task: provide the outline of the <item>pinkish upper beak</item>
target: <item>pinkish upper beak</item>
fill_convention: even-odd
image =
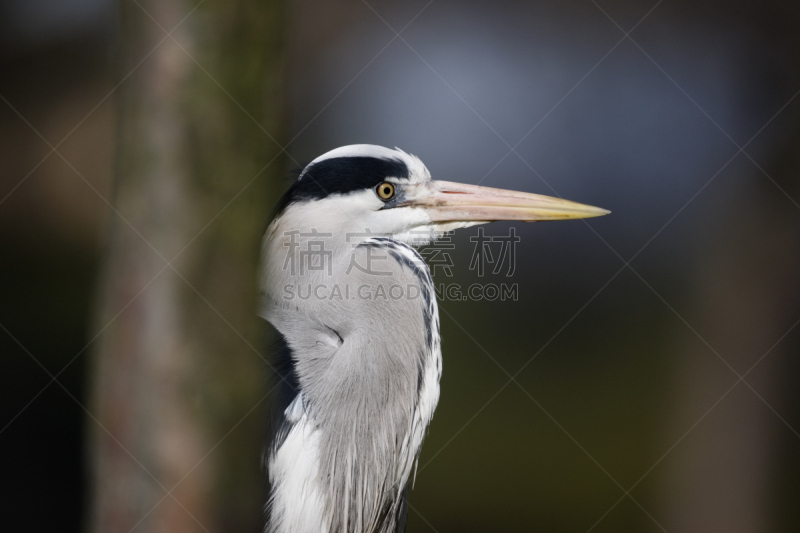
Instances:
[[[401,205],[422,208],[429,214],[432,222],[485,222],[505,220],[530,221],[555,220],[563,220],[596,217],[608,214],[608,210],[557,198],[535,194],[452,182],[433,180],[419,186],[416,192],[411,191],[408,200]]]

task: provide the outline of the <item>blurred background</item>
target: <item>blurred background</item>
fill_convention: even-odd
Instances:
[[[0,5],[0,423],[2,530],[15,532],[260,531],[266,491],[261,455],[272,382],[269,360],[270,330],[255,317],[255,267],[261,233],[292,169],[337,146],[359,142],[397,146],[422,158],[435,178],[555,195],[610,209],[613,215],[584,222],[518,225],[514,275],[477,273],[469,268],[477,227],[453,236],[452,278],[437,270],[439,283],[518,283],[518,301],[440,301],[444,363],[441,400],[426,440],[411,498],[408,532],[546,531],[557,532],[624,531],[788,532],[800,530],[800,275],[800,5],[790,0],[756,2],[604,0],[457,2],[451,0],[290,2],[197,0],[1,0]],[[508,235],[509,223],[486,226],[486,235]]]

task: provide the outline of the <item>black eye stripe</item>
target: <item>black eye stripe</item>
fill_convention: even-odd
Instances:
[[[404,162],[398,159],[384,159],[369,157],[345,157],[324,160],[307,168],[302,178],[293,185],[290,191],[295,199],[319,199],[332,194],[344,194],[362,189],[371,188],[385,181],[386,177],[408,178],[409,174],[408,168]]]
[[[365,189],[373,189],[390,177],[402,179],[407,179],[410,173],[406,163],[399,159],[388,159],[369,157],[342,157],[324,160],[306,167],[302,178],[294,182],[278,203],[273,213],[272,218],[276,217],[289,205],[295,202],[321,199],[334,194],[345,194]],[[398,194],[396,190],[392,198]]]

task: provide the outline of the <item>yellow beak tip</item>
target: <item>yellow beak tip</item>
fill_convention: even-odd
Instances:
[[[592,206],[588,209],[582,209],[578,211],[573,212],[566,218],[593,218],[608,215],[612,211],[601,208]]]

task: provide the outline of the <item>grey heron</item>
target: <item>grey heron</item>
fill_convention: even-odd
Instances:
[[[442,368],[437,304],[430,272],[413,246],[433,241],[443,232],[498,220],[534,221],[585,218],[607,214],[607,210],[540,195],[434,180],[419,158],[399,150],[370,145],[338,147],[307,164],[281,201],[262,243],[261,315],[275,327],[280,337],[276,364],[280,377],[272,439],[267,456],[270,484],[268,533],[393,533],[405,530],[409,479],[439,398],[439,382]]]

